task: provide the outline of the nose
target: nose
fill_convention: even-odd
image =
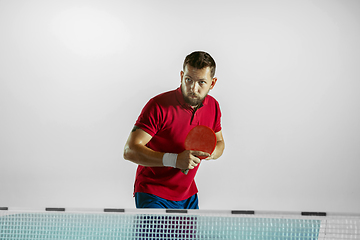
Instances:
[[[198,91],[198,85],[196,81],[193,81],[191,84],[190,88],[193,93],[194,91],[194,93]]]

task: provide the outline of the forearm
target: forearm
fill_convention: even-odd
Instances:
[[[220,140],[219,142],[218,140],[214,151],[211,156],[211,159],[216,159],[220,157],[223,153],[225,146],[225,144],[223,140]]]
[[[164,153],[155,151],[147,147],[140,144],[135,144],[131,146],[127,145],[126,144],[124,151],[124,158],[136,164],[149,167],[161,167],[163,166],[163,162],[162,160]]]

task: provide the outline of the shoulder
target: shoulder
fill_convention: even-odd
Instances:
[[[172,90],[170,91],[164,92],[157,95],[152,98],[153,100],[157,101],[166,100],[175,96],[176,92],[176,90]]]
[[[213,96],[209,95],[206,96],[206,97],[208,101],[214,102],[218,102]]]
[[[175,94],[174,92],[176,91],[169,91],[167,92],[161,93],[149,99],[142,111],[142,114],[149,113],[157,115],[162,113],[162,112],[166,111],[166,109],[174,105]]]
[[[156,105],[164,107],[170,105],[174,105],[175,102],[173,101],[176,101],[176,90],[172,90],[170,91],[164,92],[157,95],[153,97],[148,101],[151,102]]]
[[[219,103],[213,96],[209,95],[207,95],[206,98],[206,104],[210,106],[217,106],[215,107],[219,108]]]

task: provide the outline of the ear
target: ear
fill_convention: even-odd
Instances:
[[[180,78],[181,82],[181,84],[183,79],[184,73],[182,70],[180,73],[181,80]]]
[[[213,89],[217,81],[217,78],[216,77],[212,79],[212,83],[211,84],[210,89]]]

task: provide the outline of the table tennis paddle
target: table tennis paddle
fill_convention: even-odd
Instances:
[[[202,125],[198,125],[189,131],[185,140],[184,145],[186,150],[193,150],[206,152],[210,154],[213,152],[216,146],[217,141],[216,136],[213,130],[210,128],[206,126]],[[188,173],[189,169],[185,169],[181,171],[186,175]],[[199,156],[198,158],[203,159],[207,157],[203,157]]]

